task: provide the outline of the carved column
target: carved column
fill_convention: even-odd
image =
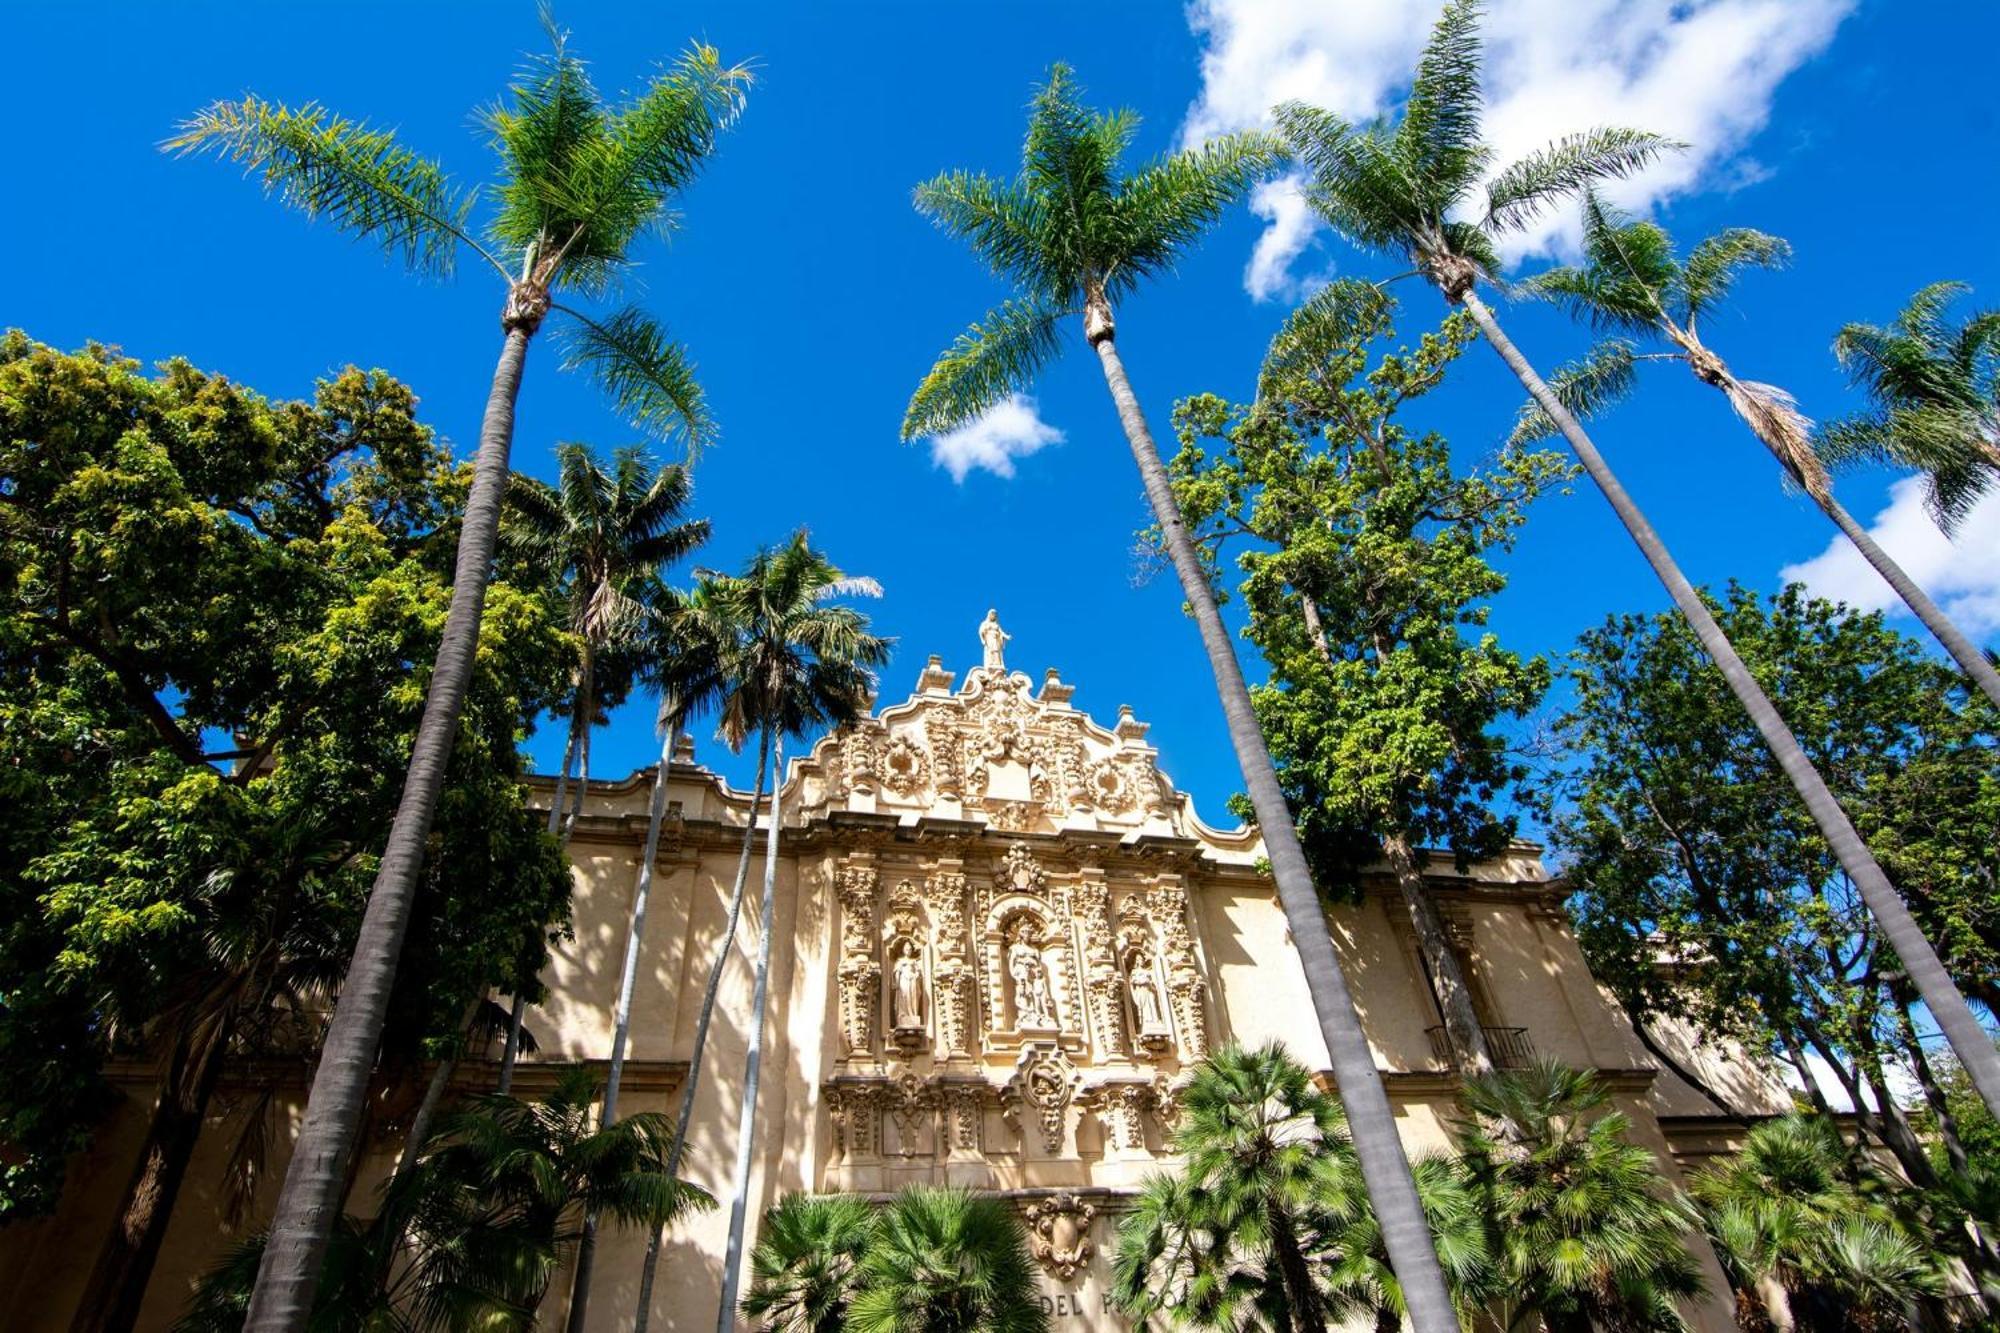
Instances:
[[[926,898],[933,929],[933,945],[936,958],[934,996],[939,1038],[947,1059],[970,1058],[973,975],[967,919],[967,879],[956,860],[939,862],[939,869],[928,881]]]
[[[874,914],[877,873],[872,866],[851,863],[841,866],[836,875],[836,890],[841,912],[841,953],[839,973],[841,1023],[846,1046],[846,1059],[873,1054],[875,1017],[880,1005],[880,966],[876,956]]]
[[[1171,1006],[1180,1038],[1182,1061],[1191,1063],[1206,1057],[1210,1046],[1206,1014],[1206,988],[1194,950],[1188,923],[1189,902],[1184,881],[1177,872],[1158,875],[1152,894],[1152,917],[1161,937]]]
[[[1083,987],[1087,994],[1091,1020],[1090,1034],[1100,1058],[1128,1056],[1122,999],[1119,993],[1119,977],[1110,918],[1110,896],[1101,868],[1085,867],[1075,888],[1073,900],[1084,943],[1084,968]]]

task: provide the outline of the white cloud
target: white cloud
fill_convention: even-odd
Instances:
[[[1747,142],[1766,123],[1775,89],[1788,74],[1824,49],[1856,0],[1502,0],[1485,19],[1488,136],[1503,163],[1563,134],[1600,124],[1650,129],[1692,145],[1634,178],[1608,187],[1605,194],[1627,208],[1641,210],[1700,187],[1740,188],[1767,168],[1738,157]],[[1441,5],[1438,0],[1315,0],[1278,4],[1265,0],[1192,0],[1189,23],[1204,42],[1203,89],[1182,127],[1186,142],[1266,123],[1270,106],[1295,97],[1318,105],[1363,123],[1394,108]],[[1275,207],[1263,214],[1272,222],[1246,273],[1246,288],[1261,300],[1285,291],[1285,266],[1306,247],[1307,220]],[[1505,245],[1509,259],[1571,251],[1576,237],[1573,215],[1547,218]]]
[[[1064,440],[1064,432],[1040,420],[1034,398],[1017,393],[1010,396],[970,423],[930,439],[932,463],[949,471],[955,482],[962,482],[971,470],[983,468],[1005,479],[1015,474],[1014,460]]]
[[[1298,277],[1292,271],[1293,262],[1309,247],[1317,244],[1318,225],[1294,176],[1287,176],[1259,183],[1249,198],[1250,211],[1270,223],[1255,245],[1245,271],[1244,286],[1254,300],[1297,299],[1324,287],[1328,280],[1324,272]]]
[[[2000,631],[2000,493],[1989,492],[1964,519],[1955,541],[1946,538],[1923,510],[1923,479],[1911,476],[1892,485],[1889,505],[1876,515],[1868,530],[1877,542],[1941,607],[1968,634],[1978,636]],[[1836,599],[1863,610],[1885,610],[1907,616],[1903,603],[1844,538],[1836,536],[1819,556],[1782,568],[1780,578],[1804,583],[1815,596]]]

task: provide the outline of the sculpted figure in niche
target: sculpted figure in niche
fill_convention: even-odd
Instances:
[[[1008,955],[1009,972],[1013,982],[1016,1027],[1020,1029],[1051,1029],[1057,1026],[1046,966],[1040,951],[1024,930],[1015,936]]]
[[[893,967],[893,1026],[898,1030],[921,1029],[924,1025],[925,980],[923,967],[915,942],[904,941]]]
[[[991,669],[1004,670],[1004,647],[1011,637],[1001,628],[997,615],[997,609],[990,610],[978,629],[983,651],[983,667]]]
[[[1152,959],[1142,951],[1131,955],[1128,971],[1128,985],[1139,1036],[1164,1036],[1168,1034],[1167,1023]]]

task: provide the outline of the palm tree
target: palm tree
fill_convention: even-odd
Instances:
[[[862,1267],[877,1233],[875,1208],[864,1199],[846,1195],[812,1195],[787,1194],[766,1213],[752,1257],[752,1282],[741,1308],[744,1316],[769,1333],[840,1333],[846,1326],[848,1308],[859,1289]]]
[[[558,482],[555,487],[516,473],[505,496],[509,521],[502,528],[501,541],[514,555],[558,585],[578,647],[565,756],[550,805],[547,830],[566,846],[588,784],[590,732],[601,709],[612,705],[628,691],[639,666],[630,650],[645,609],[643,597],[661,569],[694,551],[710,534],[707,520],[681,518],[692,491],[688,469],[677,464],[655,468],[637,445],[617,449],[608,471],[585,444],[557,445]],[[497,1089],[510,1091],[525,1008],[524,996],[516,992]],[[574,803],[564,818],[565,788],[573,770],[578,774]]]
[[[564,1069],[547,1101],[530,1102],[495,1093],[478,1098],[445,1118],[412,1171],[392,1176],[374,1219],[341,1218],[328,1249],[310,1323],[313,1332],[484,1329],[500,1333],[531,1330],[564,1251],[580,1241],[582,1217],[604,1213],[627,1225],[661,1225],[694,1208],[714,1207],[714,1200],[697,1187],[676,1181],[665,1172],[666,1118],[651,1113],[593,1125],[597,1086],[586,1069]],[[242,1328],[268,1233],[257,1233],[238,1246],[203,1280],[178,1331],[192,1333]]]
[[[1873,403],[1869,412],[1829,424],[1821,433],[1820,450],[1834,463],[1863,459],[1891,462],[1926,474],[1928,509],[1949,533],[2000,475],[2000,311],[1978,311],[1955,327],[1945,321],[1947,306],[1969,289],[1963,284],[1943,281],[1918,290],[1888,328],[1860,322],[1845,324],[1833,342],[1836,356]]]
[[[462,249],[482,258],[504,282],[503,344],[486,405],[472,487],[457,548],[453,593],[402,795],[319,1064],[273,1225],[247,1325],[258,1333],[300,1333],[309,1317],[314,1283],[335,1218],[386,1013],[418,871],[471,672],[511,451],[515,408],[529,344],[552,310],[570,319],[569,366],[592,373],[615,403],[648,429],[681,432],[692,448],[713,432],[686,353],[639,307],[591,316],[556,299],[572,289],[586,295],[614,288],[627,270],[637,235],[672,221],[667,205],[690,180],[740,108],[749,77],[705,46],[695,46],[622,108],[606,108],[561,36],[551,31],[553,51],[533,62],[510,88],[511,98],[482,115],[502,164],[483,243],[473,235],[474,194],[454,184],[439,165],[398,143],[393,133],[340,117],[315,104],[295,109],[254,96],[214,103],[191,119],[167,146],[182,153],[208,151],[243,164],[285,202],[356,235],[373,238],[421,275],[446,276]]]
[[[1463,1097],[1470,1116],[1458,1135],[1464,1168],[1489,1227],[1495,1286],[1512,1328],[1538,1319],[1552,1333],[1686,1329],[1678,1303],[1702,1294],[1702,1279],[1686,1243],[1695,1223],[1691,1204],[1665,1186],[1651,1151],[1627,1141],[1625,1116],[1606,1109],[1611,1094],[1596,1075],[1547,1063],[1467,1081]],[[1489,1127],[1505,1123],[1508,1132],[1498,1135]]]
[[[1515,292],[1552,302],[1599,329],[1628,335],[1605,342],[1580,363],[1559,369],[1549,382],[1557,398],[1581,420],[1630,390],[1639,359],[1681,360],[1699,381],[1719,390],[1794,483],[1807,493],[1996,706],[2000,704],[2000,672],[1834,497],[1831,478],[1812,442],[1812,428],[1789,393],[1773,385],[1739,379],[1698,334],[1697,323],[1726,298],[1739,271],[1746,266],[1777,267],[1789,259],[1790,247],[1782,239],[1749,229],[1730,229],[1704,239],[1681,261],[1667,232],[1654,222],[1624,218],[1590,192],[1584,200],[1584,265],[1555,267],[1516,284]],[[1555,432],[1555,425],[1536,405],[1525,407],[1515,439],[1539,438]],[[1665,344],[1667,352],[1639,353],[1629,337]]]
[[[761,745],[727,911],[705,984],[668,1159],[668,1171],[678,1179],[696,1103],[707,1039],[719,995],[722,976],[732,953],[744,905],[759,808],[763,801],[771,758],[768,749]],[[718,700],[732,687],[738,627],[720,610],[728,579],[705,574],[673,623],[670,634],[653,634],[662,661],[684,654],[705,659],[704,671]],[[663,1231],[655,1228],[643,1256],[633,1333],[646,1333]],[[738,751],[748,733],[738,727],[724,737]]]
[[[1908,1234],[1887,1205],[1888,1186],[1862,1154],[1855,1153],[1825,1117],[1794,1114],[1753,1127],[1739,1152],[1699,1172],[1691,1187],[1726,1270],[1745,1296],[1760,1295],[1774,1325],[1831,1333],[1850,1327],[1848,1313],[1880,1318],[1891,1328],[1912,1299],[1941,1291],[1940,1258]]]
[[[1129,1317],[1142,1322],[1163,1316],[1178,1327],[1218,1328],[1260,1323],[1277,1330],[1317,1329],[1364,1314],[1380,1328],[1400,1328],[1406,1305],[1364,1188],[1341,1106],[1314,1086],[1306,1070],[1275,1043],[1255,1051],[1228,1046],[1202,1065],[1183,1097],[1183,1117],[1174,1147],[1187,1158],[1181,1171],[1149,1178],[1119,1231],[1112,1294]],[[1463,1319],[1470,1320],[1488,1293],[1485,1222],[1453,1160],[1430,1156],[1413,1166],[1437,1251]]]
[[[1561,200],[1597,182],[1639,169],[1673,145],[1658,136],[1634,130],[1600,128],[1571,135],[1494,172],[1493,151],[1481,138],[1479,0],[1449,0],[1416,72],[1400,124],[1358,128],[1321,109],[1291,102],[1274,110],[1278,126],[1309,173],[1308,201],[1324,220],[1359,247],[1399,252],[1453,304],[1463,306],[1490,344],[1562,435],[1617,514],[1774,754],[1990,1107],[2000,1108],[2000,1053],[1980,1025],[1903,901],[1757,681],[1582,427],[1506,335],[1476,288],[1499,267],[1494,236],[1525,224]]]
[[[718,1333],[730,1333],[736,1319],[773,938],[776,874],[782,816],[782,741],[850,722],[866,711],[874,689],[873,669],[888,660],[889,641],[869,633],[867,617],[853,608],[832,604],[841,597],[881,595],[874,579],[848,576],[808,544],[804,530],[783,547],[759,551],[740,576],[714,582],[717,617],[734,631],[723,653],[724,670],[731,683],[720,705],[723,739],[739,746],[753,729],[760,734],[760,750],[771,757],[773,799],[765,838],[758,949],[721,1299],[718,1312]]]
[[[1279,155],[1264,136],[1232,135],[1121,174],[1119,162],[1138,128],[1131,113],[1099,114],[1083,106],[1071,71],[1058,65],[1033,100],[1020,174],[1010,182],[964,171],[943,175],[916,190],[916,205],[946,230],[962,238],[1014,291],[1011,298],[960,336],[919,385],[902,425],[904,439],[939,433],[972,419],[1026,386],[1060,348],[1063,321],[1079,317],[1085,342],[1095,350],[1169,556],[1202,636],[1223,711],[1356,1140],[1370,1194],[1383,1221],[1398,1271],[1405,1274],[1418,1333],[1449,1333],[1455,1326],[1395,1122],[1338,960],[1321,906],[1226,628],[1116,345],[1115,303],[1170,266]]]
[[[1186,1158],[1186,1175],[1235,1242],[1251,1252],[1269,1255],[1289,1313],[1285,1326],[1303,1333],[1325,1333],[1330,1311],[1309,1264],[1303,1239],[1328,1196],[1340,1192],[1348,1130],[1339,1104],[1314,1087],[1305,1068],[1276,1042],[1251,1050],[1231,1044],[1201,1064],[1182,1096],[1182,1117],[1174,1145]]]
[[[854,1333],[1046,1333],[1050,1320],[1040,1300],[1040,1284],[1019,1216],[1006,1201],[961,1190],[919,1187],[905,1190],[892,1201],[879,1221],[879,1231],[862,1264],[861,1290],[851,1301],[846,1327]]]
[[[719,699],[724,685],[714,637],[708,633],[700,601],[654,581],[639,600],[643,616],[641,631],[643,669],[660,692],[658,727],[663,743],[650,794],[647,833],[635,887],[613,1016],[612,1044],[599,1121],[611,1125],[616,1117],[631,1022],[631,1014],[674,752],[690,718]],[[593,1212],[584,1218],[566,1324],[575,1333],[583,1327],[590,1296],[598,1219]],[[685,1141],[686,1121],[684,1116],[669,1147],[668,1174],[677,1180],[680,1151]],[[747,837],[744,863],[739,868],[738,896],[747,870]]]

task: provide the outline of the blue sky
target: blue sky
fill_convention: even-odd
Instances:
[[[727,566],[803,524],[837,561],[886,585],[876,622],[899,642],[882,694],[901,699],[930,652],[961,670],[977,660],[976,622],[994,605],[1013,636],[1009,663],[1036,675],[1055,665],[1102,720],[1129,702],[1211,822],[1238,783],[1195,634],[1168,579],[1136,584],[1132,547],[1144,504],[1095,365],[1073,353],[1044,379],[1031,416],[1062,438],[1012,462],[1013,476],[951,472],[895,437],[906,398],[940,347],[1001,294],[973,261],[909,208],[910,187],[943,168],[1013,169],[1028,90],[1052,60],[1070,60],[1097,100],[1143,113],[1142,154],[1254,114],[1268,90],[1381,105],[1435,5],[1401,0],[1329,0],[1321,6],[992,4],[601,5],[572,0],[558,11],[607,93],[633,86],[693,36],[760,70],[747,113],[683,206],[683,230],[644,252],[642,297],[694,351],[723,433],[698,470],[698,508],[715,522],[704,563]],[[97,338],[148,361],[178,354],[274,396],[306,396],[314,379],[349,363],[386,369],[415,386],[425,418],[454,442],[472,441],[496,351],[499,290],[470,265],[449,285],[414,281],[376,251],[274,206],[229,168],[157,152],[177,121],[210,99],[250,91],[389,124],[466,180],[482,179],[492,160],[469,120],[540,37],[531,5],[8,6],[0,15],[11,49],[16,128],[1,144],[1,322],[66,348]],[[1917,285],[1957,277],[2000,303],[1992,247],[1977,243],[2000,201],[1990,67],[2000,16],[1986,4],[1874,0],[1496,0],[1495,127],[1511,143],[1623,115],[1701,144],[1633,197],[1688,240],[1725,225],[1751,225],[1789,237],[1798,253],[1790,272],[1750,278],[1709,335],[1740,374],[1788,386],[1817,417],[1851,405],[1826,345],[1845,319],[1886,319]],[[1825,521],[1778,481],[1719,400],[1684,376],[1656,378],[1597,437],[1699,583],[1735,576],[1764,589],[1827,548]],[[1281,193],[1266,192],[1263,218],[1238,209],[1176,273],[1121,311],[1119,343],[1159,433],[1177,396],[1204,390],[1247,396],[1262,349],[1304,279],[1323,272],[1386,273],[1329,238],[1289,230]],[[1660,608],[1664,598],[1594,492],[1546,501],[1513,556],[1493,626],[1520,651],[1558,653],[1609,612]],[[530,354],[515,465],[544,476],[557,439],[613,446],[633,437],[544,347]],[[1473,460],[1504,436],[1520,394],[1488,351],[1476,347],[1421,415]],[[1906,495],[1885,525],[1984,636],[2000,621],[1995,548],[1929,544]],[[597,772],[619,776],[651,758],[650,709],[635,704],[597,742]],[[1586,337],[1545,310],[1506,310],[1518,342],[1545,367],[1581,350]],[[1845,479],[1848,507],[1871,518],[1893,499],[1888,474]],[[1408,288],[1403,319],[1413,335],[1443,313],[1431,292]],[[1812,568],[1828,592],[1873,595],[1833,559]],[[742,779],[749,767],[703,737],[703,757]],[[546,765],[559,739],[545,730],[532,747]]]

